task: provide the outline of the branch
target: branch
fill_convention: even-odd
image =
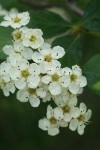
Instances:
[[[63,3],[58,3],[60,4],[56,3],[53,4],[41,2],[34,2],[31,0],[23,0],[21,1],[29,5],[35,9],[45,9],[55,7],[62,7],[66,8],[66,7],[71,10],[77,14],[81,16],[83,16],[84,12],[84,11],[79,8],[74,2],[74,1],[67,2]]]

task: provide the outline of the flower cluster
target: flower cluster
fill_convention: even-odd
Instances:
[[[30,17],[28,12],[24,12],[22,13],[10,13],[5,16],[3,21],[1,22],[1,26],[7,27],[10,26],[15,29],[12,33],[13,41],[12,45],[6,45],[3,47],[3,51],[7,56],[7,60],[0,64],[0,86],[5,96],[9,96],[11,92],[14,93],[17,89],[17,99],[22,102],[29,102],[31,106],[35,108],[39,106],[41,102],[53,101],[56,107],[54,109],[48,104],[47,110],[46,117],[39,120],[39,126],[42,130],[47,131],[49,135],[53,136],[59,134],[59,127],[69,127],[69,129],[73,131],[77,130],[80,135],[84,134],[84,130],[91,117],[92,111],[86,107],[85,103],[80,103],[79,108],[77,105],[78,101],[77,96],[83,92],[83,87],[87,86],[87,81],[86,77],[82,75],[82,69],[77,65],[72,66],[72,68],[66,67],[63,69],[59,60],[61,58],[66,54],[64,48],[59,46],[51,47],[51,45],[45,42],[43,36],[43,32],[39,29],[33,29],[26,26],[30,22]]]

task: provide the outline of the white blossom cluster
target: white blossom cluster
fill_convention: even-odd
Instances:
[[[33,29],[26,26],[30,22],[30,17],[28,12],[21,13],[10,13],[4,16],[4,21],[0,25],[6,27],[10,26],[15,29],[12,34],[13,40],[12,45],[6,45],[3,47],[3,51],[7,56],[7,60],[0,64],[0,86],[5,96],[9,96],[11,92],[14,93],[17,89],[17,99],[22,102],[29,102],[32,107],[38,107],[41,102],[53,101],[56,107],[54,109],[48,104],[47,110],[46,117],[39,120],[39,126],[42,130],[47,131],[49,135],[53,136],[58,134],[60,127],[69,127],[69,129],[73,131],[77,130],[80,135],[84,134],[84,130],[89,121],[91,117],[92,111],[86,107],[85,103],[80,103],[79,108],[77,105],[78,101],[77,96],[83,92],[83,87],[87,86],[87,81],[86,77],[82,75],[82,69],[77,65],[72,66],[72,68],[66,67],[62,68],[61,64],[58,59],[62,58],[65,54],[65,50],[59,46],[51,47],[51,45],[45,42],[43,38],[43,32],[39,29]]]

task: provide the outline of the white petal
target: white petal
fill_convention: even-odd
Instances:
[[[30,96],[29,101],[32,107],[38,107],[40,104],[40,99],[35,96]]]
[[[28,69],[30,74],[33,75],[39,75],[40,73],[40,68],[36,63],[32,63],[32,65],[31,63]]]
[[[46,92],[43,88],[39,88],[36,90],[37,96],[40,96],[38,97],[42,98],[46,97]]]
[[[44,118],[45,119],[40,119],[38,124],[39,128],[45,131],[48,130],[48,129],[50,125],[50,121],[49,123],[48,119]]]
[[[78,125],[78,120],[77,119],[73,119],[70,121],[69,128],[70,130],[75,131],[77,129]]]
[[[70,122],[70,121],[72,118],[70,114],[71,113],[65,113],[64,116],[64,121],[69,122]]]
[[[16,68],[12,68],[9,73],[10,73],[10,76],[12,80],[16,80],[20,78],[21,74],[20,76],[20,71]]]
[[[51,81],[51,77],[48,75],[46,75],[41,78],[41,79],[43,83],[47,84]]]
[[[38,52],[34,52],[32,56],[32,60],[37,63],[41,63],[43,60],[43,56]]]
[[[23,79],[19,79],[19,80],[14,81],[15,85],[18,89],[24,89],[26,87],[26,83]]]
[[[73,83],[72,82],[69,86],[69,91],[73,94],[77,94],[79,90],[79,86],[77,84]]]
[[[79,117],[80,115],[80,111],[78,107],[74,107],[70,110],[72,111],[70,112],[72,117],[75,118]]]
[[[33,88],[35,88],[39,85],[40,81],[40,77],[38,76],[30,76],[27,81],[28,83],[28,87]]]
[[[27,102],[29,98],[29,92],[28,94],[27,90],[19,90],[17,93],[17,99],[21,102]]]
[[[74,96],[70,98],[69,103],[70,106],[76,106],[78,101],[78,100],[76,96]]]
[[[82,71],[80,67],[76,65],[72,66],[73,75],[74,74],[78,76],[80,76],[82,73]]]
[[[78,134],[83,135],[84,134],[84,130],[86,126],[82,123],[79,123],[78,127],[77,131],[78,129]]]
[[[48,104],[47,111],[47,118],[50,119],[54,114],[52,107],[49,105]]]
[[[84,103],[80,103],[80,110],[82,114],[86,114],[85,113],[87,109],[86,105]]]
[[[59,133],[59,129],[57,128],[49,128],[48,130],[48,134],[52,136],[58,135]]]
[[[68,87],[70,83],[70,79],[69,76],[62,76],[60,79],[61,85],[64,87]]]
[[[68,125],[68,123],[63,120],[60,120],[59,122],[59,126],[62,127],[67,127]]]
[[[91,109],[88,109],[88,110],[85,115],[85,121],[88,121],[91,117],[92,113]]]
[[[54,117],[58,120],[64,119],[63,118],[63,112],[61,108],[60,107],[56,107],[54,110]]]
[[[87,85],[87,81],[86,77],[82,76],[81,76],[76,80],[77,84],[79,84],[80,87],[83,87]]]
[[[57,95],[61,93],[61,86],[57,83],[51,83],[49,86],[49,91],[50,91],[52,95]]]
[[[52,55],[54,59],[58,59],[63,57],[65,54],[64,48],[63,48],[59,46],[55,46],[51,51],[51,55]]]
[[[68,67],[66,67],[62,69],[62,73],[65,75],[67,75],[67,76],[72,74],[72,70]]]

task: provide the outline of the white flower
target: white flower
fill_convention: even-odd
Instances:
[[[79,66],[75,65],[73,66],[72,67],[72,71],[70,68],[66,67],[62,69],[62,73],[68,77],[69,75],[70,79],[70,83],[68,88],[71,93],[76,94],[80,93],[80,89],[87,85],[87,81],[86,77],[82,75],[82,71]]]
[[[39,64],[41,64],[42,69],[44,66],[44,70],[45,70],[50,67],[50,65],[54,67],[55,65],[56,68],[60,68],[61,66],[60,61],[59,63],[58,59],[63,57],[65,53],[64,49],[63,48],[59,46],[55,46],[55,47],[51,49],[50,45],[46,43],[45,43],[42,48],[39,49],[39,52],[34,52],[32,57],[33,61]]]
[[[23,43],[15,42],[14,41],[13,46],[11,45],[7,45],[3,47],[3,50],[5,54],[9,56],[15,54],[15,53],[21,55],[23,59],[31,60],[32,58],[32,56],[33,52],[31,48],[24,47],[22,44]]]
[[[29,14],[28,12],[18,13],[15,12],[7,14],[4,18],[4,22],[3,20],[0,25],[6,27],[10,26],[15,29],[17,28],[21,28],[19,27],[24,26],[29,23],[30,19]]]
[[[73,131],[75,131],[77,128],[77,130],[80,135],[84,134],[84,130],[89,121],[90,117],[91,119],[92,112],[89,108],[87,111],[87,108],[85,104],[84,103],[80,103],[79,111],[78,116],[76,119],[72,119],[70,123],[69,128]]]
[[[62,109],[61,109],[58,107],[57,107],[53,109],[52,108],[50,105],[47,107],[47,118],[40,119],[39,122],[39,128],[40,128],[45,131],[48,131],[48,134],[52,136],[54,136],[58,134],[59,134],[59,124],[60,126],[59,120],[60,122],[63,118],[63,114]],[[63,125],[64,127],[64,122]]]
[[[65,77],[67,76],[62,76],[61,69],[56,69],[54,73],[53,71],[53,74],[44,75],[41,80],[42,80],[43,83],[48,84],[49,84],[49,87],[48,88],[51,94],[53,95],[57,95],[61,93],[62,89],[62,87],[68,87],[69,83],[70,83],[70,79],[68,78]]]
[[[15,87],[13,81],[8,81],[10,82],[5,81],[1,76],[0,79],[0,90],[1,88],[5,96],[9,96],[11,91],[11,93],[14,93],[15,91]]]
[[[22,27],[13,31],[12,34],[12,35],[14,39],[14,40],[19,42],[23,40],[24,36],[24,35],[29,29],[29,28],[25,26],[23,27]]]
[[[10,79],[10,74],[9,74],[11,67],[10,63],[6,61],[5,61],[1,63],[0,66],[0,75],[2,78],[3,80],[4,78],[4,81],[8,82],[12,79]]]
[[[41,47],[44,42],[44,40],[42,36],[43,34],[42,30],[38,29],[31,29],[27,30],[27,31],[24,35],[23,41],[22,41],[24,46],[34,48],[32,49],[36,49],[40,47],[40,45]]]
[[[46,95],[46,91],[42,88],[40,87],[35,89],[26,87],[27,88],[18,91],[17,94],[17,99],[22,102],[27,102],[29,100],[30,103],[32,107],[38,107],[40,103],[40,99],[43,99]]]
[[[28,87],[32,88],[36,88],[39,84],[40,80],[39,73],[40,75],[40,69],[38,65],[34,63],[33,63],[29,65],[29,62],[26,60],[23,59],[19,61],[16,65],[16,67],[11,68],[10,73],[11,79],[14,80],[15,86],[19,89],[24,89],[26,86],[27,83]]]

